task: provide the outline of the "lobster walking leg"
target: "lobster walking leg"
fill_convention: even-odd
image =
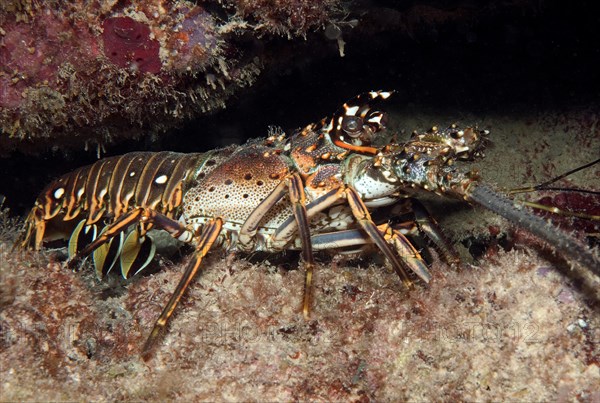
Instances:
[[[245,221],[240,230],[239,241],[247,247],[251,245],[252,239],[255,235],[261,220],[270,209],[284,196],[287,190],[293,209],[294,220],[298,227],[298,231],[302,244],[302,255],[306,268],[303,304],[303,314],[305,318],[309,318],[311,288],[314,260],[310,237],[309,222],[306,207],[306,197],[304,191],[304,186],[302,180],[298,174],[292,174],[287,177],[272,191],[270,195],[261,202]]]
[[[435,248],[441,255],[444,260],[451,266],[457,266],[461,263],[458,254],[450,243],[446,239],[438,225],[435,219],[431,216],[422,203],[411,197],[411,208],[415,216],[415,221],[420,231],[434,244]]]
[[[121,216],[118,220],[111,224],[107,228],[102,234],[67,261],[67,267],[72,269],[74,264],[80,259],[93,251],[120,233],[124,231],[132,225],[137,223],[152,224],[156,225],[158,228],[163,229],[170,233],[174,238],[180,238],[185,241],[191,240],[192,234],[187,228],[178,222],[169,218],[154,210],[142,207],[138,207]]]
[[[223,224],[223,220],[217,217],[206,224],[200,236],[194,258],[190,263],[186,269],[176,288],[155,324],[151,332],[142,349],[142,356],[144,360],[149,359],[152,353],[153,347],[162,332],[166,327],[169,319],[172,315],[180,300],[193,278],[194,278],[200,267],[202,260],[210,250],[220,234]]]
[[[350,187],[347,187],[345,191],[350,207],[355,217],[362,228],[390,261],[394,269],[407,288],[412,288],[412,282],[409,278],[407,273],[404,269],[402,262],[400,260],[372,220],[367,208],[357,192]]]
[[[318,213],[323,211],[336,203],[344,199],[344,187],[337,187],[306,205],[307,216],[310,219]],[[282,224],[276,230],[272,237],[273,244],[277,244],[281,242],[285,243],[290,239],[296,230],[297,223],[293,216],[291,217]]]
[[[295,219],[298,224],[298,230],[302,245],[302,255],[305,266],[305,278],[303,304],[303,314],[306,320],[309,318],[312,284],[312,280],[314,265],[314,259],[310,235],[310,231],[306,208],[306,199],[304,191],[304,186],[299,175],[295,174],[291,176],[288,187],[291,202],[293,206],[293,211]]]
[[[392,233],[390,239],[399,255],[405,263],[409,266],[411,270],[427,283],[429,283],[431,276],[423,259],[420,254],[408,239],[398,230],[391,229]]]
[[[331,191],[307,206],[303,207],[304,212],[297,214],[309,217],[330,206],[345,196],[355,217],[368,237],[368,241],[362,233],[350,231],[341,236],[348,235],[346,242],[362,244],[372,241],[378,246],[390,261],[396,272],[408,288],[412,288],[412,282],[404,269],[405,265],[428,283],[430,275],[423,260],[418,252],[400,231],[392,231],[388,236],[398,254],[396,254],[382,233],[386,231],[388,225],[380,229],[374,224],[366,207],[355,190],[349,187],[341,187]],[[304,316],[308,318],[312,275],[312,265],[309,265],[306,272],[303,310]],[[293,233],[293,222],[288,221],[275,231],[274,239],[281,239],[285,235]],[[304,244],[311,244],[311,237],[307,242],[302,234],[302,228],[298,228],[303,244],[303,253],[307,253]],[[294,200],[294,192],[290,187],[290,197],[293,203],[302,205]],[[326,242],[324,238],[314,237],[319,243]],[[306,226],[308,238],[308,220],[305,225],[301,224],[300,227]],[[300,182],[298,188],[297,193],[302,190]],[[277,200],[273,200],[269,206],[273,206]],[[301,223],[300,219],[296,216],[296,223]],[[399,259],[398,255],[403,256],[403,261]],[[297,215],[296,206],[293,213]],[[312,260],[312,250],[310,254]],[[308,209],[309,214],[305,213]]]
[[[383,235],[385,239],[393,245],[397,253],[410,269],[424,281],[428,283],[431,277],[425,263],[420,254],[403,234],[386,223],[377,226],[377,228]],[[372,238],[361,230],[347,230],[315,235],[311,239],[314,249],[319,250],[324,250],[363,245],[373,242]]]

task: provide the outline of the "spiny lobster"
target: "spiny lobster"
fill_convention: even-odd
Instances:
[[[415,196],[424,191],[476,203],[497,213],[544,239],[569,258],[600,274],[598,258],[578,240],[557,230],[549,223],[517,206],[510,200],[480,182],[477,171],[461,171],[456,163],[481,157],[486,131],[453,126],[444,130],[433,129],[425,133],[416,133],[406,142],[391,141],[383,132],[388,116],[377,107],[393,92],[373,91],[356,97],[345,103],[333,116],[309,125],[290,136],[274,129],[267,138],[204,153],[137,152],[104,159],[63,176],[53,182],[42,192],[28,216],[19,246],[40,249],[44,241],[64,235],[66,227],[71,227],[68,267],[92,252],[97,275],[100,279],[119,263],[125,279],[142,270],[154,256],[154,246],[148,230],[163,229],[175,238],[195,245],[195,256],[187,267],[175,291],[164,308],[142,350],[143,357],[147,358],[206,254],[215,246],[242,252],[263,251],[274,252],[290,249],[300,249],[306,270],[302,314],[309,316],[314,263],[313,250],[362,247],[374,243],[386,257],[404,284],[412,288],[411,271],[426,283],[430,281],[430,272],[419,252],[406,237],[419,234],[425,236],[448,264],[455,265],[460,262],[452,246],[444,238],[437,224]],[[391,207],[414,216],[410,221],[389,220],[379,223],[373,221],[370,213]]]

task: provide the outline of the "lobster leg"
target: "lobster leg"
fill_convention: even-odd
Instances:
[[[306,208],[306,199],[303,182],[298,174],[292,174],[287,177],[272,191],[270,195],[261,202],[245,221],[240,230],[239,237],[240,243],[247,248],[251,245],[252,239],[255,235],[260,222],[267,212],[284,196],[287,190],[293,209],[293,213],[295,222],[298,226],[298,231],[302,244],[302,255],[306,268],[303,304],[303,314],[305,318],[309,318],[312,276],[314,267],[314,258],[310,239],[309,220]]]
[[[310,219],[316,214],[331,206],[344,198],[344,187],[340,187],[334,189],[306,205],[307,216]],[[296,221],[294,217],[290,217],[276,230],[272,237],[273,244],[277,244],[281,242],[285,244],[292,237],[296,230]]]
[[[372,241],[378,246],[390,261],[396,272],[408,288],[413,286],[404,268],[406,266],[426,282],[430,280],[430,275],[425,263],[419,253],[405,236],[398,229],[386,234],[390,229],[388,225],[378,227],[374,224],[366,207],[354,189],[347,187],[340,187],[329,192],[306,206],[307,216],[311,217],[318,212],[334,204],[345,196],[349,203],[355,217],[367,235],[358,231],[344,231],[332,234],[330,239],[323,238],[329,234],[318,235],[312,238],[317,242],[319,249],[323,249],[325,243],[330,242],[334,243],[345,242],[349,245],[354,244],[364,244]],[[304,316],[308,318],[312,275],[312,271],[307,270],[305,284],[305,291],[303,309]],[[294,221],[289,220],[275,231],[274,241],[278,241],[293,233],[294,228]],[[434,221],[429,221],[433,234],[442,234],[437,229]],[[398,255],[394,252],[386,237],[390,240]],[[303,245],[306,245],[301,233],[301,227],[299,230]],[[397,257],[402,256],[402,261]],[[301,222],[296,218],[295,222]],[[308,231],[308,221],[306,225]]]
[[[424,261],[419,253],[408,239],[399,230],[395,229],[386,223],[377,226],[377,228],[383,235],[387,242],[391,243],[398,254],[413,272],[419,276],[424,281],[428,283],[431,277]],[[312,243],[315,250],[333,249],[342,247],[357,246],[373,243],[373,239],[361,230],[356,229],[352,230],[338,231],[329,233],[316,235],[311,238]]]
[[[287,185],[286,180],[282,180],[275,188],[252,212],[241,226],[238,237],[238,244],[241,249],[249,251],[253,248],[253,240],[256,234],[261,221],[267,213],[285,194]]]
[[[290,200],[293,206],[293,212],[298,226],[298,230],[302,245],[302,255],[305,266],[305,278],[303,304],[303,314],[306,320],[309,318],[311,296],[313,271],[314,267],[314,259],[310,235],[309,223],[305,204],[306,200],[303,183],[298,175],[294,174],[290,179],[289,186],[289,192]]]
[[[387,242],[377,227],[372,220],[369,212],[367,208],[357,192],[352,187],[347,187],[345,193],[349,204],[353,214],[362,228],[388,259],[391,262],[392,266],[407,288],[412,288],[412,282],[409,278],[407,273],[404,269],[403,264],[392,248]],[[416,272],[420,272],[417,268]],[[409,245],[410,243],[406,241]],[[405,263],[410,264],[410,262]]]
[[[142,207],[138,207],[130,211],[108,226],[102,234],[67,261],[67,267],[71,269],[76,262],[127,229],[130,226],[138,223],[153,224],[159,228],[167,231],[174,237],[188,243],[192,239],[193,235],[187,228],[177,221],[173,220],[154,210]]]
[[[431,276],[427,267],[423,259],[420,254],[413,245],[400,231],[392,229],[392,235],[389,237],[399,255],[409,268],[423,280],[427,283],[429,283]]]
[[[422,203],[411,197],[411,209],[415,216],[415,221],[419,229],[433,244],[435,248],[442,256],[447,263],[452,266],[457,266],[461,263],[458,254],[450,243],[446,239],[443,233],[439,227],[436,221],[425,208]]]
[[[223,226],[223,222],[221,218],[216,218],[206,223],[199,238],[194,258],[187,267],[176,288],[155,324],[151,332],[142,349],[142,356],[144,360],[148,360],[152,354],[153,347],[164,329],[165,329],[169,320],[183,295],[190,283],[197,273],[203,259],[209,251],[217,239]]]

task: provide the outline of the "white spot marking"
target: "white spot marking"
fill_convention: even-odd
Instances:
[[[80,188],[77,193],[77,198],[80,199],[84,193],[84,188]]]
[[[135,171],[133,171],[128,175],[131,177],[135,176],[136,172],[135,174]]]
[[[368,122],[373,123],[381,124],[382,115],[377,115],[373,117],[369,119],[368,118]]]
[[[192,237],[192,236],[191,232],[186,230],[186,231],[183,232],[177,239],[183,242],[189,243],[191,241]]]
[[[56,189],[54,193],[54,198],[56,199],[60,199],[64,195],[65,189],[61,187],[61,188]]]
[[[168,178],[167,175],[161,175],[155,179],[155,183],[158,184],[162,184],[166,183]]]
[[[354,116],[358,110],[359,108],[359,106],[355,106],[351,107],[347,107],[346,110],[346,116]]]

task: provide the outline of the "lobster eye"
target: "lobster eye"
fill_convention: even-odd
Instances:
[[[363,119],[357,116],[344,116],[341,127],[343,131],[347,133],[351,137],[358,137],[362,133],[363,127]]]

